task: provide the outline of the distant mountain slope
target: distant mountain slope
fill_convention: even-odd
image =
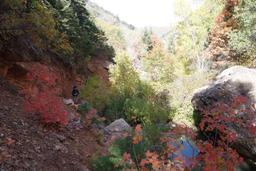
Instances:
[[[120,31],[122,35],[120,35],[124,38],[125,42],[125,48],[131,58],[136,58],[138,55],[135,48],[134,48],[136,45],[139,40],[140,42],[141,34],[141,30],[136,28],[136,27],[123,21],[119,19],[119,17],[101,7],[95,3],[88,1],[86,5],[88,5],[86,7],[91,14],[91,16],[95,18],[96,22],[97,20],[108,25],[110,25],[114,27]],[[104,27],[103,29],[105,31],[106,31]],[[112,38],[114,37],[110,37],[110,39]]]
[[[124,27],[130,30],[135,30],[135,26],[134,26],[123,21],[119,19],[119,17],[114,15],[114,14],[106,10],[95,3],[90,1],[88,1],[86,5],[87,8],[94,17],[101,19],[106,22],[111,23],[111,24]]]

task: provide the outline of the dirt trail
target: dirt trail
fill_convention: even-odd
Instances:
[[[0,78],[0,154],[0,171],[53,171],[86,171],[89,166],[90,160],[93,154],[98,151],[99,152],[105,151],[104,147],[98,144],[96,136],[93,134],[93,130],[87,126],[83,126],[82,128],[66,128],[61,130],[50,127],[46,127],[41,124],[38,116],[25,113],[23,109],[23,99],[17,92],[14,87],[7,82]]]

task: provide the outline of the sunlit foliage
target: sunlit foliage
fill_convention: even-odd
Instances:
[[[255,11],[256,5],[254,0],[241,0],[238,5],[235,9],[235,17],[238,23],[238,27],[230,33],[230,40],[229,42],[231,47],[235,50],[238,55],[237,61],[241,62],[242,63],[246,63],[249,65],[256,65],[251,63],[256,59],[255,53],[256,41],[256,37],[255,30],[256,26],[255,24],[256,18]]]
[[[191,70],[190,66],[197,57],[201,57],[201,53],[208,45],[208,35],[215,21],[216,16],[217,16],[223,7],[222,3],[215,1],[207,0],[194,11],[186,9],[181,8],[177,13],[182,16],[182,21],[177,24],[177,26],[172,29],[170,33],[169,44],[169,50],[174,56],[176,63],[175,62],[176,67],[176,71],[178,75],[183,74],[188,74]],[[189,16],[186,12],[191,11]],[[184,3],[186,1],[181,1]],[[188,8],[188,6],[185,7]]]

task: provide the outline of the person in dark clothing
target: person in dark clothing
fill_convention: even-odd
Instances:
[[[78,88],[75,86],[73,86],[72,94],[74,103],[77,104],[79,93],[80,95]]]

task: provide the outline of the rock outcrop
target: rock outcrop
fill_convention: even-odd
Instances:
[[[247,97],[249,100],[249,104],[246,102],[247,108],[246,112],[239,113],[246,121],[252,124],[256,124],[256,112],[255,108],[256,100],[256,69],[250,69],[245,67],[239,66],[235,66],[223,71],[220,75],[217,76],[214,82],[196,91],[192,100],[192,103],[195,110],[195,118],[200,118],[199,121],[204,117],[205,110],[209,112],[217,103],[223,103],[229,109],[230,105],[236,97]],[[256,133],[251,132],[245,127],[241,127],[233,123],[225,123],[229,130],[233,131],[238,136],[234,141],[233,146],[244,158],[252,160],[254,163],[256,160]],[[249,120],[247,117],[249,112],[251,116]],[[223,110],[219,108],[215,108],[216,111]]]

